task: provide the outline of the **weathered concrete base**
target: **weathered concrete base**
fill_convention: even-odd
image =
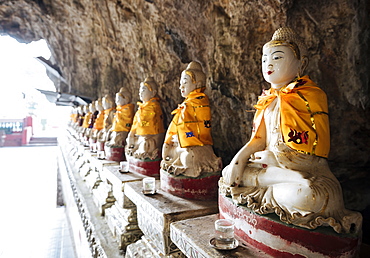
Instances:
[[[142,192],[142,182],[132,182],[125,184],[125,193],[130,200],[135,203],[137,207],[138,225],[144,234],[146,239],[150,240],[159,251],[161,255],[169,255],[180,251],[170,238],[170,223],[186,219],[212,214],[218,213],[218,208],[217,201],[197,201],[184,199],[170,194],[159,189],[160,180],[156,180],[156,184],[157,194],[145,196]]]
[[[140,240],[132,244],[127,247],[127,251],[125,257],[126,258],[148,257],[153,258],[161,258],[165,257],[174,258],[184,258],[186,257],[180,250],[174,251],[170,254],[165,256],[158,250],[152,241],[144,236],[140,239]]]
[[[107,166],[103,168],[102,175],[111,187],[111,191],[116,201],[111,207],[105,210],[105,217],[113,234],[116,238],[121,249],[125,250],[128,245],[137,241],[143,234],[139,228],[137,218],[137,212],[135,204],[131,200],[127,198],[124,192],[124,187],[127,182],[142,181],[143,176],[130,173],[119,173],[119,166],[115,165],[113,166]]]
[[[361,241],[361,233],[357,234],[338,234],[329,227],[321,227],[314,230],[309,230],[284,223],[279,220],[276,214],[260,215],[255,213],[243,206],[236,206],[230,198],[219,195],[220,218],[232,219],[235,223],[235,233],[243,242],[251,245],[266,253],[276,257],[357,257]]]
[[[159,177],[160,164],[161,160],[162,159],[157,159],[152,161],[148,160],[145,160],[137,159],[131,156],[127,155],[126,158],[128,162],[129,166],[129,171],[131,172],[154,177]]]
[[[119,245],[119,248],[125,250],[128,245],[135,242],[139,240],[143,234],[139,228],[137,222],[137,217],[136,208],[127,209],[123,209],[118,207],[118,203],[116,201],[115,205],[111,206],[110,208],[105,210],[105,218],[112,233]]]
[[[160,173],[161,189],[171,194],[184,198],[192,200],[217,200],[218,192],[218,183],[220,176],[221,172],[209,173],[204,175],[197,178],[193,178],[182,176],[175,176],[162,169],[161,168]]]
[[[124,149],[124,147],[109,147],[105,145],[104,150],[105,148],[105,159],[109,161],[117,161],[115,162],[125,161],[126,159]]]
[[[238,247],[233,250],[221,251],[217,250],[210,245],[210,240],[215,237],[214,222],[219,218],[219,214],[210,215],[201,217],[184,220],[172,223],[170,227],[170,234],[172,242],[182,251],[182,253],[188,257],[196,258],[223,257],[244,257],[257,258],[272,257],[248,244],[240,243]]]

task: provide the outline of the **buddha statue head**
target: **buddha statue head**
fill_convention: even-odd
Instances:
[[[104,109],[109,109],[113,107],[114,107],[114,102],[111,96],[107,94],[108,95],[105,95],[102,99],[102,101]]]
[[[78,106],[77,110],[79,115],[83,115],[84,113],[84,108],[81,104],[80,106]]]
[[[89,105],[84,105],[83,107],[83,111],[86,115],[89,111],[90,113]]]
[[[142,82],[140,84],[139,94],[141,101],[146,102],[157,95],[158,87],[158,86],[153,77],[148,77]]]
[[[307,52],[305,45],[292,29],[284,27],[277,30],[274,32],[272,39],[263,46],[262,63],[262,71],[265,80],[270,83],[272,88],[279,89],[295,79],[303,75],[303,72],[308,63]]]
[[[131,101],[131,93],[124,87],[122,87],[116,95],[115,100],[116,105],[122,105],[122,106],[130,103]]]
[[[200,88],[200,89],[205,88],[206,78],[206,76],[202,69],[202,67],[200,63],[195,61],[192,61],[182,73],[181,76],[179,89],[180,89],[182,97],[187,97],[190,93],[196,89]],[[203,90],[200,91],[204,91],[204,89]]]
[[[94,113],[96,110],[95,102],[93,101],[89,104],[89,108],[90,112]]]
[[[95,101],[95,106],[98,111],[103,111],[104,109],[103,105],[102,104],[102,99],[100,98]]]

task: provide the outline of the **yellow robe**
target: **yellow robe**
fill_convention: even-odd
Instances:
[[[112,127],[112,131],[119,132],[123,131],[128,132],[130,131],[132,125],[134,114],[134,105],[132,104],[127,104],[125,105],[117,105],[116,110],[116,112],[113,121]]]
[[[304,76],[282,88],[279,93],[273,91],[272,89],[265,91],[263,95],[259,97],[259,101],[255,107],[257,110],[254,120],[254,126],[252,138],[260,125],[264,111],[277,96],[280,100],[281,131],[285,144],[296,151],[307,154],[327,158],[330,150],[330,135],[327,99],[326,95],[314,82],[310,80],[308,76]]]
[[[211,113],[208,96],[202,92],[205,88],[200,88],[191,92],[181,105],[171,113],[175,115],[174,116],[170,124],[166,134],[165,143],[170,144],[172,136],[177,134],[179,142],[181,147],[200,146],[213,144],[211,133]]]
[[[93,128],[97,130],[101,130],[103,129],[104,119],[104,111],[100,111],[95,121],[94,126]]]
[[[106,127],[111,125],[112,124],[107,124],[108,119],[110,119],[112,118],[109,118],[110,114],[114,109],[113,106],[112,108],[106,109],[104,111],[104,115],[103,128],[104,128],[108,129]],[[109,123],[111,122],[110,120]]]
[[[164,132],[163,117],[162,110],[159,102],[159,98],[152,98],[145,103],[137,102],[138,106],[139,106],[134,118],[133,123],[131,130],[137,135],[152,135],[159,134]]]
[[[88,112],[85,116],[83,123],[83,128],[89,128],[89,124],[92,114],[91,112]]]

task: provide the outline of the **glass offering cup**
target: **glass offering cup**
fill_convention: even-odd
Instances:
[[[143,178],[142,183],[143,181],[143,193],[146,194],[154,194],[155,192],[155,178],[153,177],[145,177],[147,178]]]
[[[215,230],[216,236],[215,238],[217,247],[227,249],[233,247],[234,243],[234,221],[233,221],[229,219],[219,219],[215,221]]]
[[[121,161],[120,164],[120,171],[123,172],[128,172],[128,162],[126,161]]]

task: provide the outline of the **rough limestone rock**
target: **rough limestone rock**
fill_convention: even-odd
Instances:
[[[0,2],[0,34],[7,34],[25,43],[44,38],[48,43],[52,53],[51,62],[58,66],[67,84],[56,83],[57,90],[68,93],[78,94],[96,99],[106,94],[114,94],[123,86],[129,87],[134,96],[138,96],[139,83],[148,76],[153,76],[160,85],[159,95],[163,100],[166,125],[171,119],[170,113],[182,100],[178,89],[180,74],[189,61],[196,60],[201,62],[208,76],[207,93],[212,101],[214,147],[217,155],[222,157],[224,164],[228,164],[233,156],[250,137],[252,125],[253,107],[262,89],[268,87],[261,74],[261,49],[278,27],[287,25],[297,30],[306,41],[310,56],[310,62],[307,72],[328,94],[331,128],[331,152],[329,160],[333,173],[342,181],[348,209],[364,210],[370,203],[368,186],[370,152],[369,57],[369,16],[370,6],[367,0],[320,0],[310,1],[288,0],[235,1],[225,0],[9,0]]]

